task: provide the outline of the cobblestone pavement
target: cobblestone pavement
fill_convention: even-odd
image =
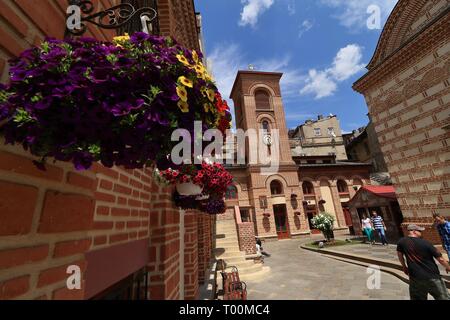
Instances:
[[[263,245],[264,249],[272,256],[265,258],[265,265],[271,266],[271,272],[267,277],[258,281],[247,281],[248,300],[382,300],[409,300],[408,285],[390,274],[381,273],[381,288],[377,290],[368,290],[367,281],[370,274],[366,273],[366,268],[338,261],[314,252],[299,248],[304,240],[285,240],[274,242],[268,242]]]
[[[354,244],[356,245],[340,246],[329,248],[335,251],[339,251],[351,254],[362,255],[360,256],[365,256],[377,259],[381,259],[391,261],[397,264],[400,264],[397,256],[396,245],[383,246],[378,244],[373,245],[367,244]],[[440,270],[442,275],[446,276],[445,268],[438,264]],[[443,258],[447,258],[445,254]]]

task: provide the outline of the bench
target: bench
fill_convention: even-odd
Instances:
[[[223,300],[247,300],[247,287],[245,282],[240,281],[239,274],[237,267],[233,266],[231,268],[231,272],[225,272],[226,267],[225,262],[223,259],[217,261],[217,270],[221,270],[222,280],[223,286]]]

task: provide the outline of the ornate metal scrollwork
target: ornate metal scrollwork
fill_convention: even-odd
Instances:
[[[73,29],[66,28],[66,35],[79,36],[83,35],[87,29],[87,24],[91,23],[103,29],[119,29],[125,26],[132,21],[135,17],[139,16],[142,23],[142,30],[151,31],[150,23],[157,18],[157,12],[154,8],[146,7],[136,8],[130,3],[122,3],[105,10],[93,14],[95,8],[91,0],[69,0],[69,5],[77,5],[80,9],[81,14],[79,28]]]

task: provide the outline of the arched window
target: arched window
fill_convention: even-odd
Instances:
[[[279,195],[283,194],[283,189],[282,185],[279,181],[275,180],[273,181],[272,181],[270,185],[271,193],[273,195]]]
[[[257,90],[255,93],[256,109],[268,110],[271,109],[270,102],[270,97],[269,95],[266,91],[262,90]]]
[[[268,121],[267,120],[263,120],[265,121],[262,121],[261,126],[264,132],[268,132],[266,133],[270,132],[270,126]]]
[[[343,180],[338,180],[337,184],[337,188],[339,193],[348,193],[348,188],[347,183]]]
[[[225,197],[226,197],[227,200],[236,199],[238,199],[238,191],[236,187],[237,186],[231,185],[229,186],[228,186]]]
[[[355,191],[358,191],[363,185],[362,181],[358,179],[354,179],[353,183],[353,187]]]
[[[308,181],[304,181],[302,185],[303,193],[305,195],[310,195],[314,194],[314,188],[312,183]]]

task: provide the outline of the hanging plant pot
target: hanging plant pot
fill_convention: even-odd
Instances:
[[[208,194],[202,194],[197,197],[196,198],[197,201],[204,201],[209,199],[210,195]]]
[[[187,182],[189,183],[180,183],[176,184],[176,188],[178,193],[183,196],[192,196],[201,195],[203,191],[203,189],[202,187],[191,182]]]

